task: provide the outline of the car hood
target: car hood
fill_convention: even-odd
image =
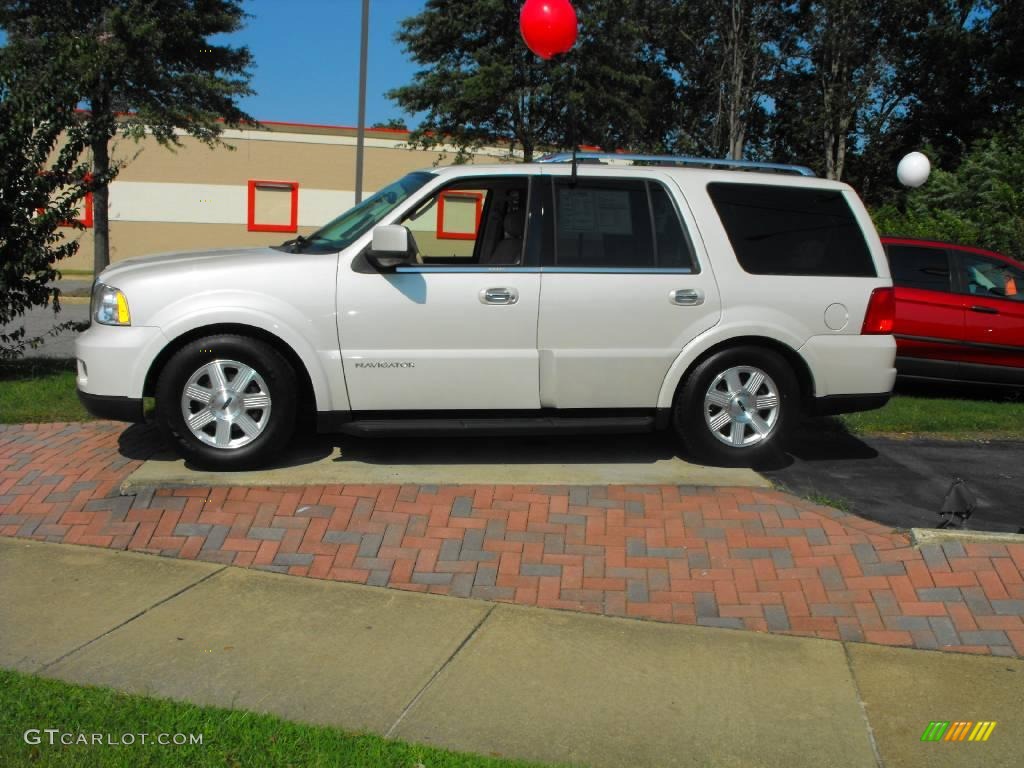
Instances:
[[[181,252],[171,252],[128,259],[109,266],[100,274],[100,281],[118,287],[116,282],[124,278],[148,276],[167,270],[179,271],[184,270],[189,271],[203,267],[212,267],[227,266],[233,263],[243,263],[250,264],[270,258],[277,260],[287,257],[285,253],[266,246],[253,248],[235,248]]]

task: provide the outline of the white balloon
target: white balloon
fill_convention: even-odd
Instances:
[[[923,153],[914,151],[908,154],[902,158],[898,165],[897,172],[897,177],[900,183],[905,186],[914,188],[922,186],[928,178],[931,170],[929,160]]]

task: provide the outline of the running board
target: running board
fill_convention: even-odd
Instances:
[[[346,434],[369,436],[403,436],[426,435],[453,436],[474,434],[479,435],[499,435],[520,434],[539,435],[562,434],[602,434],[647,432],[654,431],[656,427],[655,416],[611,417],[553,417],[437,419],[369,419],[355,420],[338,426],[338,430]]]

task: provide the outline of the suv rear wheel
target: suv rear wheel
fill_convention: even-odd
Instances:
[[[773,351],[754,347],[737,347],[716,353],[698,365],[686,380],[675,401],[673,415],[674,428],[699,460],[730,466],[749,466],[765,459],[777,450],[790,423],[795,422],[798,399],[798,385],[793,371],[783,358]]]
[[[256,339],[228,334],[207,337],[190,342],[175,353],[160,374],[156,394],[157,420],[167,439],[192,463],[210,469],[240,469],[264,463],[286,446],[293,433],[296,407],[296,376],[288,362],[272,347]]]

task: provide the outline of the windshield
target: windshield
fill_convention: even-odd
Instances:
[[[281,246],[293,252],[333,252],[346,248],[433,178],[434,174],[427,172],[414,172],[387,186],[339,216],[307,238],[301,237],[288,241]]]

